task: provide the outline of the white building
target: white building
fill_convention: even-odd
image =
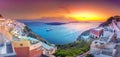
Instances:
[[[110,43],[108,43],[104,41],[103,41],[96,40],[92,42],[90,52],[92,54],[96,57],[103,57],[101,56],[106,57],[113,57],[115,55],[116,49],[115,50],[116,44]]]
[[[120,40],[120,30],[118,26],[116,25],[118,25],[113,19],[111,26],[112,24],[113,30],[114,31],[110,31],[108,30],[103,32],[103,36],[98,40],[94,40],[91,45],[90,52],[92,54],[96,57],[119,57],[119,55],[120,53],[116,53],[119,52],[120,52],[120,49],[118,48],[120,45],[119,46]]]

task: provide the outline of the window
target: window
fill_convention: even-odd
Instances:
[[[20,46],[23,46],[23,44],[20,44]]]
[[[97,44],[97,42],[94,43]]]
[[[102,45],[105,43],[100,43]]]

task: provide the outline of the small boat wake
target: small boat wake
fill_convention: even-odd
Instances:
[[[53,30],[53,28],[50,28],[46,30],[48,32]]]

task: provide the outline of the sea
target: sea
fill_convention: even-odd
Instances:
[[[93,22],[85,22],[73,23],[69,23],[58,25],[51,25],[41,22],[36,22],[32,21],[34,22],[24,22],[24,24],[28,26],[33,32],[40,36],[44,39],[48,41],[49,43],[58,45],[62,45],[66,44],[71,43],[77,40],[77,39],[81,33],[92,28],[99,27],[97,26],[101,23]]]

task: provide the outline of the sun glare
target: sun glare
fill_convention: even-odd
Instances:
[[[67,15],[67,17],[70,17],[76,19],[74,20],[87,21],[99,21],[101,19],[100,16],[94,13],[87,12],[83,12],[81,13],[72,13]]]

